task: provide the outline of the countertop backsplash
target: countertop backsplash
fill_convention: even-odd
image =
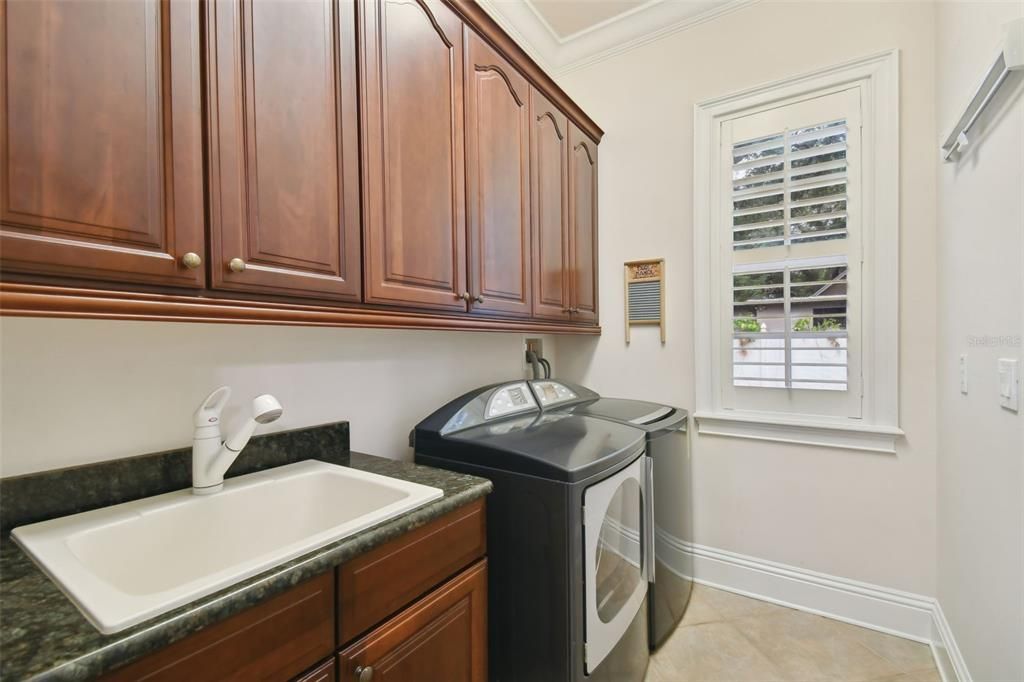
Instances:
[[[0,535],[6,538],[14,527],[191,487],[191,447],[174,450],[0,479]],[[228,478],[313,458],[345,465],[349,454],[350,434],[348,420],[334,423],[256,436],[249,443],[227,472]]]

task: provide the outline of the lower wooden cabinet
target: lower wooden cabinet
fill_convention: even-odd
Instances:
[[[487,565],[485,558],[338,654],[339,682],[414,682],[432,680],[444,680],[448,682],[484,682],[487,678],[487,645],[486,630],[487,608]]]
[[[317,666],[313,669],[301,675],[293,682],[335,682],[337,679],[337,666],[334,656]]]
[[[358,557],[337,569],[338,617],[338,643],[347,643],[366,632],[484,555],[486,548],[485,506],[482,500],[478,500]]]
[[[109,682],[127,682],[131,681],[166,682],[213,680],[287,680],[315,665],[335,649],[334,624],[335,613],[333,572],[328,572],[303,583],[256,606],[198,632],[157,652],[114,671],[103,679]]]

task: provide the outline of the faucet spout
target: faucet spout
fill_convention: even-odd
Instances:
[[[220,413],[230,394],[230,388],[221,387],[207,398],[197,411],[195,417],[196,430],[194,435],[192,465],[193,493],[200,495],[216,493],[223,488],[224,475],[246,445],[259,425],[273,422],[281,416],[283,409],[278,401],[272,396],[267,394],[258,396],[253,402],[253,416],[233,436],[222,442],[219,425]]]

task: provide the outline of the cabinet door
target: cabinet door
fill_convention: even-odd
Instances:
[[[597,145],[574,125],[570,124],[569,132],[570,152],[570,198],[569,202],[570,220],[572,315],[574,321],[587,322],[596,322],[598,318],[597,207]]]
[[[356,682],[362,674],[375,682],[406,682],[410,680],[443,680],[447,682],[484,682],[487,678],[487,574],[485,558],[460,574],[344,650],[339,655],[339,682]]]
[[[55,0],[0,3],[0,111],[0,265],[6,271],[197,288],[205,284],[204,268],[194,262],[191,269],[183,264],[183,254],[204,255],[198,0],[168,3],[157,0],[70,2]]]
[[[333,656],[320,665],[297,678],[293,682],[336,682],[337,679],[336,662]]]
[[[466,29],[466,176],[468,213],[469,293],[474,297],[470,307],[475,311],[490,311],[529,317],[531,310],[531,239],[529,193],[529,89],[526,79],[481,38]]]
[[[364,243],[365,299],[370,302],[465,311],[466,267],[464,186],[463,51],[462,22],[441,0],[368,0],[359,3],[362,82],[364,189]]]
[[[530,114],[533,263],[533,315],[538,318],[569,319],[570,295],[569,269],[570,263],[568,225],[568,119],[542,95],[531,87],[531,110]]]
[[[207,3],[210,146],[211,270],[215,288],[308,297],[359,300],[360,286],[357,107],[355,69],[355,21],[352,2],[332,0],[218,0]]]

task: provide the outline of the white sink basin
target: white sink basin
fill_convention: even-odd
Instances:
[[[12,537],[61,588],[102,633],[114,633],[429,502],[444,495],[440,489],[312,460],[226,480],[222,492],[207,496],[195,496],[188,489],[13,529]]]

